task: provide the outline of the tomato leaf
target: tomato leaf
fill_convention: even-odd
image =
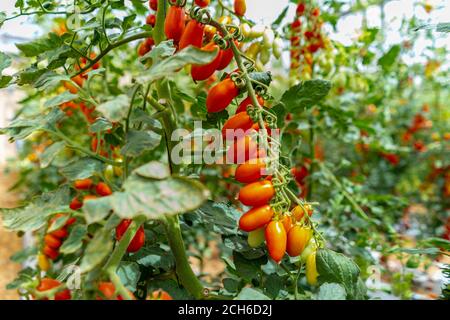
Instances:
[[[126,143],[121,150],[121,154],[132,157],[136,157],[140,156],[143,152],[155,149],[159,145],[161,140],[161,136],[151,131],[144,131],[130,130],[127,134],[126,140],[127,139]]]
[[[33,231],[38,229],[45,225],[49,216],[57,213],[70,211],[68,205],[70,202],[70,189],[66,186],[51,192],[45,193],[31,200],[26,206],[10,209],[0,209],[0,215],[2,215],[3,223],[4,227],[13,231]]]
[[[68,238],[65,240],[60,248],[60,252],[63,254],[70,254],[75,252],[81,248],[82,247],[84,238],[87,233],[87,229],[86,226],[82,225],[77,225],[72,228],[72,229]]]
[[[41,38],[27,43],[17,44],[16,43],[16,47],[27,57],[34,57],[39,55],[45,52],[62,47],[63,43],[61,39],[57,34],[53,33],[49,33],[46,38]]]
[[[160,268],[166,271],[171,270],[175,265],[175,261],[173,256],[170,250],[164,250],[156,245],[151,247],[145,247],[132,256],[133,260],[139,264],[145,267]]]
[[[92,270],[101,264],[104,259],[109,255],[113,247],[113,243],[110,230],[104,229],[95,233],[94,237],[89,243],[86,248],[85,252],[80,264],[80,272],[84,273]]]
[[[152,161],[136,169],[135,170],[134,172],[138,175],[145,178],[156,179],[160,180],[168,178],[170,175],[170,170],[169,166],[160,162],[154,161]]]
[[[381,66],[385,72],[389,70],[392,65],[397,61],[397,58],[400,53],[401,49],[401,45],[393,45],[383,56],[379,58],[378,63]]]
[[[281,101],[284,105],[287,111],[295,113],[300,112],[304,110],[313,106],[321,101],[327,95],[331,88],[331,84],[329,81],[321,80],[308,80],[294,86],[287,90],[282,96]]]
[[[112,123],[107,119],[102,117],[98,117],[94,123],[90,126],[89,131],[93,133],[98,133],[106,131],[112,129],[113,127]]]
[[[99,160],[91,158],[86,157],[78,160],[73,161],[72,163],[65,167],[60,170],[60,173],[71,181],[81,179],[85,179],[95,175],[99,172],[102,172],[104,169],[104,164]]]
[[[239,294],[233,299],[235,300],[272,300],[258,290],[251,288],[245,287],[247,288],[243,288]]]
[[[126,118],[130,104],[130,97],[124,94],[121,94],[105,102],[98,105],[96,110],[102,113],[109,121],[114,122],[118,122]]]
[[[78,97],[76,96],[78,95],[70,93],[69,91],[66,91],[46,101],[44,105],[45,108],[49,108],[60,105],[61,104],[70,101],[74,100]]]
[[[342,254],[326,249],[321,249],[317,251],[317,268],[319,275],[319,280],[323,283],[327,282],[340,284],[345,288],[348,298],[353,299],[357,292],[357,286],[360,269],[352,260]]]
[[[223,235],[235,235],[238,231],[237,222],[240,218],[241,214],[235,207],[222,203],[212,201],[208,201],[195,211],[195,212],[205,225],[212,227],[213,231],[219,233]]]
[[[85,215],[86,221],[89,225],[103,220],[112,212],[112,207],[108,198],[109,197],[101,197],[103,198],[91,199],[84,202],[83,208]]]
[[[0,52],[0,75],[2,74],[3,70],[7,68],[11,65],[11,61],[12,61],[10,57],[4,53],[2,52]]]
[[[339,284],[335,283],[325,283],[320,286],[318,295],[317,295],[316,299],[319,300],[346,300],[346,289]]]
[[[243,255],[239,252],[233,251],[233,261],[235,269],[239,276],[246,281],[250,283],[252,279],[258,279],[261,275],[262,272],[261,267],[263,264],[267,263],[267,257],[262,257],[255,259],[248,259]]]
[[[41,168],[45,168],[49,166],[50,164],[58,154],[60,151],[64,150],[65,146],[64,142],[60,141],[54,143],[47,148],[45,150],[40,156],[40,164]]]

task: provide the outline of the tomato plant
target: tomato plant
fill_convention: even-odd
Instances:
[[[432,46],[425,52],[426,63],[411,55],[414,38],[436,39],[438,33],[448,32],[448,24],[428,24],[414,16],[400,27],[402,36],[412,32],[413,37],[387,47],[384,15],[380,27],[369,27],[367,12],[374,7],[385,13],[385,0],[343,5],[341,1],[290,1],[270,26],[250,20],[246,0],[137,0],[126,5],[121,1],[74,1],[76,8],[56,1],[17,1],[18,12],[9,16],[0,12],[0,27],[19,16],[27,16],[46,33],[33,41],[16,44],[20,54],[13,57],[0,52],[0,86],[19,89],[27,94],[15,118],[0,132],[19,144],[19,163],[10,165],[21,174],[16,187],[24,196],[17,208],[0,210],[5,227],[21,235],[27,233],[37,241],[16,256],[34,257],[34,267],[25,268],[10,286],[27,299],[158,300],[187,299],[367,299],[375,296],[377,290],[368,286],[374,266],[389,281],[389,293],[404,298],[412,298],[412,272],[406,272],[448,257],[450,181],[448,111],[443,105],[450,97],[444,81],[448,77],[447,48]],[[352,14],[365,17],[360,34],[346,45],[331,37],[340,20]],[[396,258],[402,270],[390,273],[387,260]],[[429,14],[434,9],[417,3],[413,5]],[[9,76],[4,72],[12,63],[17,72]],[[220,266],[215,274],[208,266],[212,260]]]

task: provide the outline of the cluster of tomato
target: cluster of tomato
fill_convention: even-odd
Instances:
[[[422,112],[417,113],[414,117],[411,124],[403,135],[402,138],[402,142],[406,143],[413,142],[413,146],[416,151],[421,152],[426,151],[426,147],[423,141],[419,139],[414,139],[414,135],[420,130],[429,129],[432,127],[432,121],[426,118],[424,114],[430,110],[428,104],[424,104],[422,108]]]
[[[305,158],[304,163],[300,165],[296,166],[291,169],[291,172],[295,180],[301,191],[300,196],[300,197],[305,198],[307,195],[307,184],[306,180],[309,175],[309,169],[311,162],[310,158]]]
[[[138,54],[139,56],[143,56],[152,50],[153,47],[155,43],[154,39],[151,37],[149,37],[139,44],[138,49]],[[152,13],[146,16],[146,24],[155,27],[156,21],[156,15]],[[157,11],[157,0],[150,0],[149,2],[149,6],[151,10]]]
[[[307,4],[302,1],[297,4],[296,15],[290,26],[291,30],[291,36],[290,40],[291,44],[291,50],[290,54],[291,58],[291,62],[290,69],[292,78],[297,78],[301,75],[303,79],[311,79],[312,75],[314,62],[313,55],[321,49],[326,48],[326,39],[321,30],[323,23],[322,19],[320,17],[320,9],[316,7],[308,8]],[[301,73],[298,71],[302,67]]]

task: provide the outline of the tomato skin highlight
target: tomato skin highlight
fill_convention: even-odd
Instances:
[[[181,37],[179,44],[179,50],[181,50],[189,46],[190,45],[194,46],[198,48],[202,47],[204,32],[204,25],[197,21],[193,19],[194,20],[190,20],[185,29]]]
[[[165,21],[165,33],[167,38],[174,40],[177,44],[181,38],[185,28],[185,13],[184,8],[176,6],[170,6]]]
[[[208,93],[206,103],[207,109],[209,113],[219,112],[225,109],[232,101],[235,98],[239,95],[239,89],[231,79],[227,78],[215,85]]]
[[[273,209],[268,205],[257,207],[252,208],[243,215],[241,217],[239,221],[239,228],[244,231],[249,232],[254,231],[262,227],[271,221],[272,217],[273,217],[274,213]]]
[[[248,105],[253,105],[252,101],[250,97],[248,97],[242,101],[239,105],[236,111],[236,114],[242,112],[246,111]],[[258,103],[262,106],[264,105],[264,99],[263,99],[259,96],[257,96]]]
[[[235,0],[234,3],[234,11],[236,15],[240,16],[244,16],[246,12],[246,1],[244,0]]]
[[[129,245],[127,249],[127,252],[131,253],[139,251],[144,244],[145,242],[145,232],[143,227],[141,226],[136,233]],[[132,221],[131,219],[125,219],[121,221],[121,222],[116,228],[116,240],[120,241],[122,237],[125,233]]]
[[[221,53],[218,46],[212,42],[203,47],[201,51],[213,52],[217,49],[217,56],[209,63],[202,65],[192,65],[191,70],[191,75],[194,81],[202,81],[206,80],[213,75],[216,70],[221,58]]]
[[[308,228],[302,227],[298,225],[294,225],[289,231],[287,237],[287,252],[291,257],[295,257],[300,255],[304,250],[308,244],[312,236],[312,230]]]
[[[251,183],[241,188],[238,198],[240,202],[247,206],[262,206],[267,204],[275,194],[275,190],[271,181],[263,180],[265,181],[259,181]]]
[[[226,138],[227,134],[227,130],[232,130],[233,132],[237,129],[241,129],[245,132],[253,126],[253,122],[249,115],[245,112],[240,112],[229,118],[224,124],[222,130],[222,135]],[[232,134],[231,139],[233,139],[234,135],[233,136]]]
[[[112,194],[112,190],[111,189],[106,183],[102,182],[101,182],[97,184],[96,189],[96,193],[100,196],[105,197],[103,196],[108,196]]]
[[[272,259],[276,262],[279,263],[285,255],[287,242],[287,237],[286,232],[283,225],[281,221],[271,221],[267,226],[265,232],[265,237],[269,254]]]
[[[82,190],[88,190],[92,187],[93,183],[92,179],[88,178],[89,179],[76,180],[74,183],[74,185],[75,189]]]
[[[245,163],[239,165],[236,170],[235,174],[235,178],[238,182],[245,183],[250,183],[258,181],[262,176],[262,171],[265,169],[266,165],[263,159],[257,159],[259,160],[248,161]]]

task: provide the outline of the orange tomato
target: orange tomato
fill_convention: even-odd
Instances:
[[[239,95],[239,88],[235,84],[230,78],[227,78],[215,85],[208,93],[206,103],[207,108],[208,112],[219,112],[225,109],[232,101],[235,98]]]
[[[291,212],[292,212],[292,216],[293,216],[295,221],[300,221],[303,217],[305,212],[301,206],[299,205],[293,208]],[[308,213],[309,217],[310,216],[313,214],[313,210],[311,206],[309,205],[304,205],[305,209]]]
[[[265,237],[269,254],[274,261],[278,263],[282,260],[286,251],[287,241],[287,237],[286,232],[283,225],[281,221],[271,221],[267,226],[265,230]]]
[[[240,16],[244,16],[246,12],[246,1],[244,0],[235,0],[234,3],[234,11],[236,15]]]
[[[207,80],[211,76],[212,76],[217,69],[221,59],[221,53],[218,46],[213,42],[211,42],[205,46],[200,50],[208,52],[213,52],[217,49],[217,54],[215,58],[209,63],[202,65],[192,65],[191,71],[191,75],[194,81],[200,81]]]
[[[108,196],[112,194],[112,190],[111,189],[106,183],[102,182],[101,182],[97,184],[96,189],[96,193],[100,196]]]
[[[261,158],[265,156],[264,150],[259,150],[256,142],[249,136],[245,135],[246,136],[237,137],[230,148],[227,152],[226,159],[228,163],[237,163],[241,164],[253,159]]]
[[[42,292],[55,288],[61,285],[62,284],[58,281],[54,279],[48,278],[42,278],[37,288],[37,291]],[[55,300],[69,300],[71,299],[71,295],[70,290],[67,289],[57,293],[54,295]]]
[[[244,231],[249,232],[253,231],[262,227],[271,221],[274,214],[273,210],[269,205],[262,206],[253,208],[242,215],[239,221],[239,228]]]
[[[294,225],[289,231],[287,237],[287,252],[291,257],[295,257],[301,254],[309,242],[312,236],[312,230],[308,228],[302,227],[298,225]]]
[[[45,244],[49,247],[56,250],[56,249],[60,249],[59,248],[62,244],[61,240],[54,236],[55,235],[48,234],[46,236],[45,234],[44,240]]]
[[[271,181],[263,180],[264,181],[259,181],[251,183],[241,188],[238,198],[244,205],[251,206],[259,206],[266,205],[272,198],[275,194],[275,190]]]
[[[228,133],[230,133],[230,140],[234,139],[234,131],[238,129],[242,129],[244,133],[253,126],[253,122],[249,115],[245,112],[241,112],[236,114],[227,120],[223,126],[222,130],[222,134],[225,138],[227,137],[227,130],[231,130]]]
[[[198,48],[202,47],[204,32],[204,25],[196,20],[192,19],[188,23],[181,37],[179,44],[179,50],[181,50],[189,46],[190,45],[194,46]]]
[[[195,0],[195,4],[198,6],[203,8],[209,5],[210,1],[211,0]]]
[[[66,238],[68,236],[68,232],[66,228],[63,228],[56,230],[50,233],[49,234],[57,238],[62,239]]]
[[[292,217],[290,215],[286,214],[283,216],[282,222],[286,232],[289,233],[289,232],[294,225],[293,224]]]
[[[87,190],[91,188],[93,184],[93,183],[92,179],[88,178],[87,179],[77,180],[74,183],[74,187],[79,190]]]
[[[173,299],[168,293],[163,290],[159,289],[161,290],[153,291],[152,294],[152,300],[173,300]]]
[[[245,183],[251,183],[257,181],[263,176],[262,172],[264,168],[265,170],[266,164],[263,159],[258,159],[253,161],[248,161],[245,163],[239,165],[236,170],[235,174],[235,178],[238,182]]]
[[[165,34],[168,39],[173,39],[177,44],[181,38],[185,28],[185,12],[183,7],[174,6],[170,6],[165,21]]]

